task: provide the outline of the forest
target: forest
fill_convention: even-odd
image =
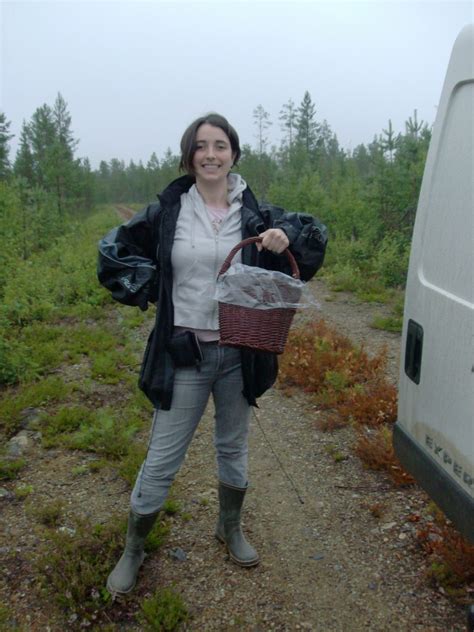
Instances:
[[[407,118],[404,131],[396,132],[391,122],[367,145],[361,144],[349,152],[340,146],[336,134],[326,120],[318,120],[316,106],[308,91],[297,106],[291,98],[281,108],[279,119],[282,135],[280,146],[269,146],[268,136],[272,121],[261,104],[254,109],[255,146],[243,145],[242,156],[237,168],[259,198],[295,211],[302,211],[316,215],[329,227],[330,243],[323,272],[334,289],[354,291],[364,300],[385,300],[394,288],[403,289],[407,269],[410,243],[425,160],[431,135],[430,125],[418,119],[416,110]],[[30,280],[31,273],[48,260],[67,257],[64,247],[69,235],[85,230],[99,207],[123,202],[137,209],[151,201],[178,173],[179,157],[168,148],[160,159],[154,151],[146,163],[125,162],[117,157],[101,161],[97,169],[92,169],[88,158],[76,157],[78,141],[74,136],[72,119],[65,99],[59,92],[53,105],[44,104],[36,109],[29,120],[23,122],[16,155],[10,157],[11,125],[6,113],[0,112],[0,237],[4,246],[0,253],[0,296],[2,303],[0,314],[0,383],[13,383],[27,372],[28,356],[22,363],[21,340],[24,326],[46,317],[48,310],[57,309],[47,279],[53,273],[50,267],[44,269],[33,291]],[[73,301],[70,286],[56,299],[66,303]],[[87,300],[92,301],[96,291],[91,287],[83,290]]]
[[[349,153],[340,146],[337,137],[326,120],[318,121],[316,107],[307,91],[298,107],[291,98],[282,106],[279,119],[283,136],[279,147],[268,147],[268,133],[272,122],[261,104],[253,110],[256,146],[242,146],[242,156],[237,168],[261,200],[267,200],[291,210],[315,214],[329,227],[330,243],[325,270],[334,288],[357,291],[364,299],[381,298],[386,288],[403,287],[407,268],[410,241],[423,169],[431,134],[428,124],[418,120],[416,111],[407,119],[403,133],[395,133],[390,120],[386,128],[367,145],[360,144]],[[23,121],[17,154],[14,158],[9,156],[10,124],[5,113],[0,113],[0,235],[5,246],[0,255],[0,295],[3,299],[2,319],[17,325],[25,320],[7,305],[14,271],[18,272],[39,253],[48,249],[102,204],[122,203],[144,205],[155,197],[178,173],[179,158],[168,149],[160,159],[153,153],[146,164],[130,161],[128,165],[118,158],[101,161],[97,170],[92,170],[88,159],[75,157],[78,142],[74,137],[71,118],[66,101],[60,93],[52,106],[45,104],[37,108],[28,122]],[[8,333],[2,333],[2,349],[8,349]]]

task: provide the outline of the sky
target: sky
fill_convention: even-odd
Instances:
[[[168,148],[177,154],[181,135],[191,121],[211,110],[225,115],[240,135],[241,144],[257,145],[253,110],[261,104],[273,123],[268,132],[270,143],[278,146],[283,136],[278,115],[290,98],[298,105],[308,90],[316,107],[316,120],[328,122],[344,149],[351,150],[360,143],[369,144],[391,121],[396,132],[404,131],[404,123],[416,108],[420,120],[433,124],[452,47],[461,28],[474,20],[473,2],[419,0],[326,1],[228,0],[209,2],[174,0],[125,1],[65,0],[53,2],[0,0],[0,108],[11,123],[12,140],[10,158],[14,159],[23,120],[29,121],[36,108],[46,103],[52,106],[59,91],[67,102],[72,119],[72,130],[79,143],[76,155],[89,158],[94,169],[100,161],[115,158],[146,162],[154,151],[160,159]]]

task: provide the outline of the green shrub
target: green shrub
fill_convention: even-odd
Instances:
[[[88,218],[80,224],[68,223],[66,234],[58,238],[48,250],[31,254],[26,260],[16,260],[14,268],[4,282],[2,306],[0,310],[0,319],[6,319],[10,326],[23,326],[32,322],[61,317],[62,310],[79,303],[98,307],[111,301],[110,296],[99,284],[96,277],[97,241],[116,221],[114,214],[103,212]]]
[[[142,603],[140,621],[145,625],[147,630],[159,632],[171,632],[177,629],[179,625],[188,620],[188,612],[181,596],[169,588],[157,590],[154,595],[146,600]]]
[[[0,384],[10,385],[22,381],[30,380],[36,378],[39,373],[39,367],[32,357],[30,349],[22,341],[7,339],[0,333]]]
[[[29,484],[20,484],[15,487],[14,492],[15,498],[18,500],[23,500],[29,496],[34,490],[33,486]]]
[[[64,509],[63,503],[59,500],[55,500],[44,504],[33,504],[28,507],[27,513],[43,525],[49,527],[54,527],[58,525],[61,519]]]
[[[360,276],[357,271],[352,265],[345,263],[338,263],[325,275],[328,280],[330,289],[334,291],[344,291],[355,292],[358,288],[361,281]]]
[[[62,406],[55,414],[48,416],[44,416],[42,422],[41,427],[43,434],[43,446],[50,447],[60,444],[65,434],[69,434],[79,429],[81,425],[87,425],[92,422],[94,415],[93,411],[83,406],[78,405]]]
[[[376,253],[374,260],[374,271],[386,286],[391,287],[401,287],[405,285],[409,259],[410,245],[403,237],[396,235],[386,235]]]
[[[75,519],[72,529],[60,530],[47,529],[44,533],[43,543],[36,561],[36,578],[46,596],[52,600],[69,617],[77,617],[78,621],[91,623],[98,620],[111,599],[105,588],[107,576],[116,561],[123,546],[124,525],[122,520],[112,520],[105,525],[93,525],[90,521]]]
[[[121,459],[119,467],[119,475],[123,478],[132,486],[136,479],[139,469],[145,458],[146,454],[146,446],[133,442],[130,446],[127,454]]]
[[[163,544],[166,538],[170,531],[170,525],[162,518],[162,514],[160,514],[147,538],[145,542],[145,551],[150,553],[159,549]]]
[[[17,391],[13,391],[7,390],[0,400],[0,431],[4,432],[7,436],[12,434],[18,430],[21,418],[21,412],[25,409],[31,407],[38,408],[50,403],[55,403],[63,400],[68,397],[71,389],[62,379],[56,376],[49,376],[35,383],[23,386]]]
[[[120,381],[121,373],[120,367],[118,365],[118,355],[114,352],[109,352],[103,354],[97,355],[92,358],[91,374],[92,378],[108,384],[116,384]]]
[[[12,459],[4,456],[0,458],[0,480],[11,480],[15,479],[18,475],[20,471],[26,464],[25,459]]]
[[[93,357],[97,354],[112,350],[117,347],[117,332],[115,332],[113,327],[109,322],[108,327],[108,331],[102,327],[78,325],[70,332],[70,338],[67,349],[67,353],[71,361],[78,361],[82,355]]]
[[[387,317],[375,317],[370,326],[376,329],[379,329],[396,333],[400,333],[402,330],[403,322],[403,318],[395,316],[389,316]]]
[[[133,436],[137,430],[136,426],[116,417],[111,409],[100,409],[94,413],[93,417],[80,425],[79,429],[64,437],[64,445],[68,448],[94,452],[99,454],[113,458],[118,458],[127,454],[130,448],[131,441]]]

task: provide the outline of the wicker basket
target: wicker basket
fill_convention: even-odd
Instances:
[[[284,350],[290,328],[296,309],[292,308],[256,309],[227,303],[219,302],[219,318],[220,340],[219,344],[234,347],[242,347],[281,354]],[[218,276],[225,273],[228,269],[234,256],[239,250],[247,245],[261,241],[261,237],[252,237],[242,241],[233,248],[223,263]],[[287,249],[285,253],[290,263],[293,277],[299,280],[300,276],[298,266],[291,252]]]

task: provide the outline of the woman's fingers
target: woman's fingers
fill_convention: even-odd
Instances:
[[[289,241],[287,236],[285,232],[281,229],[268,229],[259,235],[262,239],[261,243],[257,243],[257,247],[259,251],[263,248],[267,249],[274,253],[279,254],[283,252],[289,245]]]

